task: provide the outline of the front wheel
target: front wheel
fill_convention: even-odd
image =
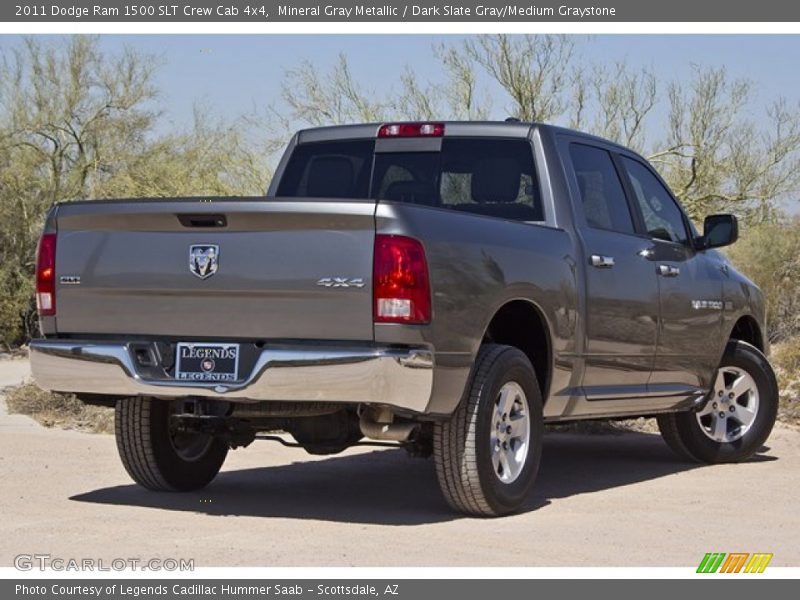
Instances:
[[[120,457],[125,468],[134,481],[146,488],[158,491],[188,491],[203,488],[217,475],[227,455],[228,447],[226,442],[207,434],[176,431],[170,424],[173,405],[170,401],[139,397],[118,400],[115,410],[115,436]]]
[[[433,449],[439,483],[446,500],[451,507],[463,513],[479,516],[499,516],[517,510],[529,495],[538,472],[542,448],[543,424],[541,394],[532,365],[524,353],[512,347],[487,343],[479,351],[467,391],[458,408],[448,421],[436,424],[434,428]]]
[[[739,462],[752,457],[764,443],[770,434],[776,419],[778,407],[778,388],[774,373],[767,359],[758,349],[747,343],[736,340],[729,342],[715,378],[714,387],[706,403],[699,411],[667,414],[659,416],[657,420],[662,436],[669,447],[680,457],[693,462],[720,463]]]

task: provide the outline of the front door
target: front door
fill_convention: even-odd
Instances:
[[[660,308],[657,350],[652,375],[649,381],[649,393],[680,394],[695,388],[708,389],[717,366],[723,314],[723,275],[720,261],[713,253],[697,252],[691,245],[692,232],[679,206],[667,189],[645,164],[628,157],[622,157],[621,162],[627,174],[630,185],[652,243],[648,251],[654,264],[659,286]]]

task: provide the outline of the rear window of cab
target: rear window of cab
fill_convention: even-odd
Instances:
[[[404,203],[455,210],[519,221],[543,221],[544,217],[538,191],[531,147],[527,140],[490,138],[443,138],[440,151],[375,152],[375,140],[336,141],[300,144],[293,151],[277,190],[277,196],[335,199],[352,198]]]

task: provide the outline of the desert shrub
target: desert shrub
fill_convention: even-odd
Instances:
[[[777,375],[780,389],[780,400],[779,419],[784,422],[800,424],[800,337],[796,337],[773,346],[771,359]]]
[[[741,239],[728,250],[729,256],[738,269],[754,281],[764,293],[767,306],[767,329],[771,341],[778,342],[800,335],[800,218],[779,222],[768,222],[745,229]]]
[[[19,345],[31,336],[35,322],[31,308],[33,293],[33,279],[25,273],[20,273],[19,269],[7,263],[0,263],[0,350],[13,348]]]

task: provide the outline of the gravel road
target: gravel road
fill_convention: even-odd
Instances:
[[[0,480],[4,518],[0,522],[0,566],[10,566],[18,553],[46,553],[65,558],[193,558],[197,566],[694,566],[706,552],[774,552],[773,566],[800,566],[800,519],[796,495],[800,485],[800,432],[777,427],[762,454],[744,465],[697,466],[677,462],[656,434],[598,435],[548,434],[536,493],[522,513],[493,521],[464,518],[449,512],[439,493],[431,461],[408,458],[403,451],[354,449],[333,457],[316,457],[269,442],[256,442],[248,449],[231,452],[221,475],[204,492],[179,495],[147,492],[131,484],[118,459],[113,436],[46,429],[25,417],[8,414],[0,403]],[[0,387],[19,383],[28,373],[25,360],[0,360]]]

